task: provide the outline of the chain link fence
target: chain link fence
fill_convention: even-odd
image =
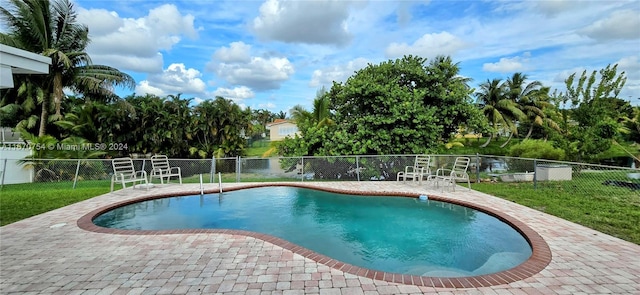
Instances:
[[[170,165],[180,167],[184,183],[199,183],[202,176],[203,183],[217,183],[219,178],[224,182],[332,181],[396,181],[397,173],[404,170],[406,166],[412,166],[416,155],[377,155],[370,156],[300,157],[256,158],[170,159]],[[592,190],[598,188],[615,188],[634,194],[640,194],[640,170],[636,168],[607,166],[579,163],[483,155],[431,155],[431,170],[433,174],[439,168],[446,168],[452,165],[456,157],[463,156],[471,158],[468,173],[472,182],[486,182],[504,185],[516,184],[533,188],[540,191],[567,190]],[[35,190],[53,188],[109,187],[113,172],[111,160],[87,159],[0,159],[0,185],[3,190],[14,187],[21,187]],[[133,159],[136,170],[145,170],[149,176],[152,168],[150,159]]]

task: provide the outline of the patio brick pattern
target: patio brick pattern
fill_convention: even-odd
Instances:
[[[550,263],[539,265],[539,270],[531,269],[532,274],[474,287],[461,280],[440,280],[443,284],[415,284],[416,276],[398,276],[391,279],[368,274],[366,270],[346,268],[335,261],[268,236],[231,231],[225,233],[190,230],[173,233],[137,234],[101,233],[85,229],[87,214],[116,203],[158,194],[173,194],[186,191],[198,193],[198,185],[159,185],[149,190],[124,189],[0,227],[0,294],[279,294],[640,294],[640,246],[502,199],[460,188],[454,192],[442,192],[411,183],[381,182],[311,182],[306,185],[332,190],[370,192],[378,194],[435,195],[455,202],[490,208],[514,218],[543,238],[551,251]],[[225,191],[248,185],[247,184],[224,184]],[[207,185],[208,190],[217,192],[217,187]]]

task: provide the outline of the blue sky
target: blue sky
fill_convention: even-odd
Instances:
[[[341,82],[369,63],[375,64],[409,54],[432,58],[438,55],[449,55],[460,64],[462,75],[473,79],[472,86],[494,78],[506,79],[515,72],[522,72],[554,89],[564,90],[564,79],[572,73],[596,70],[615,63],[627,74],[628,82],[619,97],[640,105],[640,1],[584,1],[572,0],[534,1],[293,1],[276,0],[256,1],[106,1],[74,1],[79,21],[88,25],[92,42],[88,49],[94,63],[113,66],[132,75],[137,83],[135,94],[153,93],[161,96],[182,93],[182,97],[195,98],[194,103],[219,96],[231,99],[242,106],[279,112],[300,104],[309,109],[317,91],[323,86],[329,88],[333,81]],[[120,95],[132,94],[133,90],[119,90]]]

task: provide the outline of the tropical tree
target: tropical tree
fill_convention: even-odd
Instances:
[[[539,127],[545,130],[550,129],[560,132],[561,130],[559,124],[554,120],[557,116],[555,107],[550,100],[549,92],[551,88],[547,87],[541,87],[541,88],[522,98],[519,102],[520,107],[527,119],[529,126],[528,131],[524,139],[529,139],[533,132],[535,126]]]
[[[289,110],[291,120],[295,122],[299,129],[304,129],[303,126],[307,126],[310,121],[312,121],[312,113],[305,109],[302,105],[298,104],[293,107]]]
[[[618,98],[619,93],[626,82],[625,72],[617,73],[617,64],[613,66],[609,65],[598,71],[592,71],[590,75],[584,70],[580,76],[575,73],[569,76],[565,81],[567,90],[563,97],[564,103],[571,102],[571,108],[568,114],[575,124],[569,125],[564,144],[568,156],[575,160],[593,160],[598,154],[610,148],[616,137],[620,135],[624,113],[629,113],[629,107]],[[624,108],[627,111],[621,112]]]
[[[313,107],[312,111],[308,111],[301,105],[296,105],[289,111],[291,115],[292,120],[295,121],[300,131],[317,126],[334,125],[335,123],[331,117],[332,117],[330,109],[330,99],[326,91],[323,86],[316,94],[316,97],[313,102]]]
[[[475,93],[477,99],[477,103],[488,120],[491,126],[492,133],[481,147],[486,147],[493,138],[497,137],[497,133],[500,128],[505,128],[512,132],[517,132],[517,128],[513,118],[518,118],[523,116],[522,112],[515,101],[509,98],[507,94],[507,89],[500,79],[492,79],[494,80],[489,80],[479,85],[480,89],[479,91]]]
[[[468,84],[472,79],[460,75],[460,70],[459,63],[454,63],[450,56],[437,56],[428,63],[424,68],[425,72],[422,79],[416,79],[420,82],[416,84],[417,88],[422,88],[426,91],[423,97],[423,103],[427,106],[437,108],[436,118],[439,126],[443,126],[439,137],[442,141],[448,141],[462,130],[479,132],[483,132],[488,129],[486,121],[481,112],[477,109],[472,100],[473,90]],[[416,81],[406,80],[410,83],[416,83]]]
[[[543,114],[542,110],[538,109],[534,104],[530,103],[534,99],[533,95],[539,91],[542,85],[539,81],[534,81],[525,85],[525,81],[527,80],[527,75],[517,72],[507,79],[505,83],[506,98],[515,102],[520,110],[520,112],[505,112],[506,119],[513,122],[512,128],[511,128],[508,139],[500,147],[505,147],[513,137],[513,135],[517,135],[517,122],[527,118],[526,112],[532,113],[536,113],[539,115]],[[524,110],[526,106],[528,110]]]
[[[37,128],[39,119],[39,113],[38,108],[42,103],[44,95],[43,89],[39,87],[30,79],[37,78],[34,76],[29,76],[23,75],[15,84],[19,86],[15,88],[3,89],[0,93],[0,126],[15,126],[17,129],[37,132]]]
[[[287,117],[287,116],[286,112],[282,111],[279,112],[275,114],[275,118],[273,119],[286,119]]]
[[[63,89],[67,88],[78,93],[89,95],[115,96],[112,91],[113,86],[135,87],[135,82],[132,77],[111,67],[102,65],[93,65],[89,56],[85,51],[89,41],[87,26],[76,21],[76,13],[71,2],[67,0],[8,0],[8,5],[0,6],[0,17],[4,25],[8,28],[6,33],[0,33],[0,43],[43,55],[51,58],[52,62],[48,74],[19,81],[18,89],[25,83],[33,83],[42,90],[41,94],[37,100],[40,105],[39,136],[45,135],[50,112],[54,111],[54,119],[62,119],[61,105],[65,97]],[[17,94],[10,100],[12,104],[21,100],[17,98],[18,92],[6,92]],[[21,94],[32,95],[33,91],[28,91]]]
[[[332,115],[330,109],[330,98],[327,93],[326,89],[323,87],[316,93],[316,97],[313,102],[312,119],[315,124],[319,126],[323,126],[327,125],[330,126],[335,124],[334,120],[332,119]]]
[[[447,57],[438,57],[428,63],[425,58],[406,56],[400,59],[391,60],[375,65],[370,65],[358,71],[343,83],[334,83],[328,93],[319,95],[314,102],[314,111],[309,114],[315,124],[308,124],[309,128],[301,130],[302,136],[281,143],[280,152],[285,155],[327,155],[424,153],[434,149],[440,142],[451,137],[462,124],[476,128],[482,117],[470,100],[471,89],[465,83],[469,80],[458,76],[458,66]]]
[[[229,156],[238,156],[243,154],[246,143],[246,130],[251,126],[251,111],[242,109],[232,101],[219,96],[212,100],[207,100],[202,102],[194,108],[193,115],[193,137],[197,142],[189,148],[190,154],[196,156],[203,158],[214,156],[219,158]]]

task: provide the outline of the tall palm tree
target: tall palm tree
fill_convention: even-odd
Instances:
[[[508,117],[504,119],[514,122],[513,123],[509,137],[505,143],[501,147],[506,146],[513,136],[514,134],[517,135],[517,121],[526,118],[523,108],[526,103],[531,100],[534,93],[539,90],[542,85],[538,80],[525,85],[525,81],[527,80],[527,75],[517,72],[516,72],[504,83],[506,98],[516,103],[521,112],[508,112],[504,114]],[[533,108],[530,108],[531,111]]]
[[[492,79],[494,80],[489,80],[479,85],[480,89],[476,94],[477,101],[483,112],[491,124],[492,132],[488,139],[481,147],[486,147],[492,139],[496,137],[499,126],[509,129],[513,133],[516,127],[512,118],[523,116],[522,113],[515,101],[509,99],[505,92],[506,92],[506,88],[500,79]]]
[[[555,130],[560,131],[558,123],[553,120],[553,116],[547,115],[551,113],[554,107],[550,100],[549,92],[551,87],[541,87],[541,88],[522,98],[519,102],[520,107],[529,121],[530,125],[528,132],[524,139],[529,139],[535,126],[543,127],[547,127]]]
[[[0,33],[0,43],[43,55],[51,58],[52,62],[50,66],[49,74],[34,79],[33,83],[42,88],[44,93],[41,105],[39,136],[45,135],[52,103],[55,111],[55,118],[61,118],[61,104],[64,97],[63,89],[67,88],[82,94],[112,95],[112,86],[123,86],[132,88],[136,85],[132,77],[112,67],[101,65],[93,65],[89,56],[85,50],[90,41],[88,35],[88,27],[83,24],[77,23],[73,4],[68,0],[6,0],[10,4],[0,7],[0,17],[3,23],[8,29],[7,33]]]

